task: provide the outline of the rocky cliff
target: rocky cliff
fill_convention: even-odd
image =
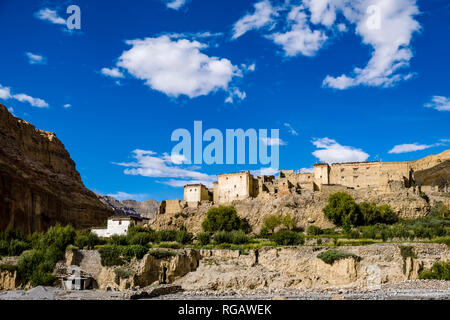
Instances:
[[[52,133],[37,129],[29,123],[10,114],[4,105],[0,105],[0,231],[9,228],[18,229],[26,233],[45,230],[56,223],[64,224],[71,224],[76,228],[86,228],[101,225],[113,212],[97,199],[95,194],[84,186],[71,158],[61,141]]]
[[[109,196],[98,195],[98,198],[106,205],[110,208],[118,215],[124,216],[135,215],[139,215],[146,218],[153,219],[158,211],[159,207],[158,201],[154,200],[141,201],[131,200],[127,200],[119,201],[113,197]]]

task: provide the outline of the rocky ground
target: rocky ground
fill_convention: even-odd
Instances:
[[[0,300],[125,300],[138,298],[156,300],[450,300],[450,281],[422,280],[413,280],[386,284],[377,287],[369,288],[350,287],[344,288],[331,287],[324,289],[267,289],[249,290],[187,291],[175,292],[180,290],[174,286],[161,286],[144,290],[124,292],[96,290],[74,291],[66,291],[60,288],[48,287],[37,287],[27,291],[21,290],[9,291],[0,293]],[[141,293],[150,294],[154,293],[155,297],[149,298]]]

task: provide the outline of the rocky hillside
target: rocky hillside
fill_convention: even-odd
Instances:
[[[146,218],[153,219],[158,211],[159,207],[158,201],[154,200],[141,201],[131,200],[126,200],[120,201],[110,196],[97,195],[100,200],[101,201],[110,208],[118,215],[124,216],[135,215],[139,215]]]
[[[39,130],[29,123],[10,114],[5,106],[0,104],[0,231],[9,228],[18,229],[27,233],[44,230],[57,223],[64,224],[71,224],[76,228],[85,228],[101,225],[113,212],[99,200],[94,193],[89,190],[83,185],[80,175],[75,168],[75,164],[61,141],[57,139],[54,133]]]
[[[305,229],[312,224],[323,228],[328,228],[333,227],[333,224],[325,218],[322,210],[327,204],[329,195],[335,192],[344,191],[352,195],[356,202],[371,201],[379,205],[383,204],[387,204],[402,218],[416,218],[427,215],[430,208],[434,203],[429,203],[411,190],[406,189],[395,192],[387,193],[379,193],[373,190],[354,190],[339,186],[335,186],[321,192],[315,192],[304,190],[302,194],[286,196],[281,198],[267,201],[256,198],[238,201],[233,201],[232,205],[236,208],[239,216],[248,220],[254,233],[259,233],[263,224],[265,218],[274,214],[289,215],[297,222],[297,226],[301,227]],[[177,228],[184,226],[191,232],[196,233],[201,231],[201,225],[206,216],[208,209],[212,206],[212,202],[202,202],[198,208],[184,208],[182,214],[157,214],[155,219],[149,222],[153,229]],[[441,197],[436,197],[435,201],[442,201]]]

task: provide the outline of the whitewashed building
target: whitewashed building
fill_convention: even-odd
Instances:
[[[122,235],[126,236],[129,228],[131,224],[142,225],[149,220],[146,218],[130,216],[113,216],[108,219],[107,224],[107,228],[91,228],[91,232],[101,237],[108,238],[114,235]]]

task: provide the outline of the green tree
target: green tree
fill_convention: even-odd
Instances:
[[[275,228],[279,226],[282,222],[282,218],[281,215],[275,214],[277,215],[271,215],[267,217],[264,219],[263,228],[267,229],[268,230],[272,233],[274,232]]]
[[[342,192],[338,192],[330,195],[327,206],[323,210],[325,216],[335,224],[339,226],[360,225],[362,221],[360,212],[358,206],[352,197],[348,193]]]
[[[237,212],[235,208],[231,206],[220,206],[209,209],[206,218],[202,224],[203,231],[208,232],[227,231],[238,230],[242,230],[247,233],[250,232],[250,227],[247,221],[238,217]]]

